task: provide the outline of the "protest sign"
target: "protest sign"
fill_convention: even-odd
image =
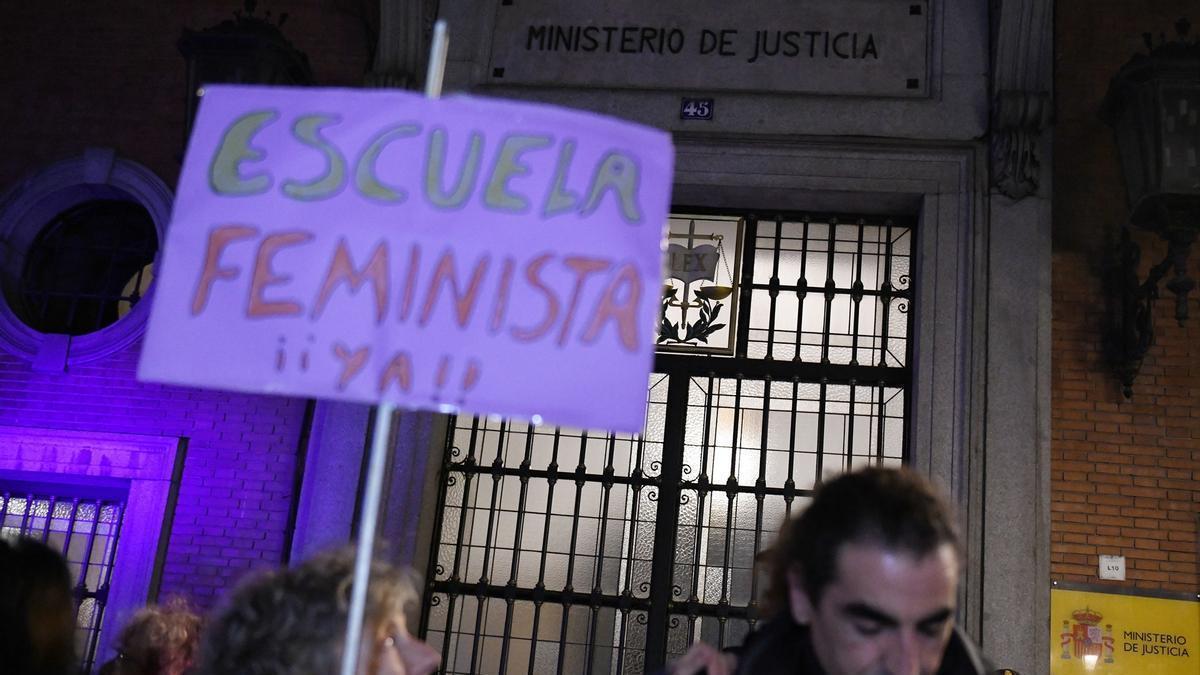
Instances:
[[[398,91],[216,86],[207,89],[195,124],[161,261],[139,375],[145,380],[234,390],[374,402],[389,401],[405,407],[509,415],[566,425],[636,432],[642,428],[661,284],[661,245],[669,204],[673,151],[668,134],[596,115],[541,105],[463,97],[432,99]]]

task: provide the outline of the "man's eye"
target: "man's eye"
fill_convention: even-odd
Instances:
[[[946,624],[945,620],[936,622],[918,625],[919,632],[925,636],[931,638],[940,637]]]
[[[855,622],[854,626],[856,630],[860,635],[867,636],[873,636],[879,634],[883,628],[880,624],[873,622]]]

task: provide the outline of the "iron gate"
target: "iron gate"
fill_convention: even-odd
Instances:
[[[864,464],[902,463],[906,456],[906,426],[910,372],[912,225],[898,218],[777,216],[765,221],[751,214],[742,216],[746,243],[741,253],[736,338],[733,356],[660,353],[647,390],[647,421],[642,435],[629,436],[547,427],[491,418],[457,418],[448,433],[420,633],[442,651],[444,673],[640,673],[654,671],[698,638],[719,646],[738,643],[757,621],[761,581],[754,565],[786,517],[807,499],[822,474]]]

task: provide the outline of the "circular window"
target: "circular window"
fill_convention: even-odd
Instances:
[[[154,222],[146,209],[135,202],[99,199],[82,203],[58,214],[40,230],[27,251],[16,288],[6,291],[6,300],[18,319],[40,333],[86,335],[111,325],[127,313],[143,296],[149,283],[158,243]]]
[[[32,362],[35,368],[56,368],[90,361],[131,347],[141,338],[149,311],[153,268],[159,244],[163,240],[172,200],[171,191],[150,169],[117,156],[111,149],[88,149],[80,156],[53,164],[0,192],[0,349]]]

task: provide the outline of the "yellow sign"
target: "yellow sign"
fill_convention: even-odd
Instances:
[[[1195,675],[1200,672],[1200,602],[1114,594],[1055,589],[1051,592],[1051,675]]]

